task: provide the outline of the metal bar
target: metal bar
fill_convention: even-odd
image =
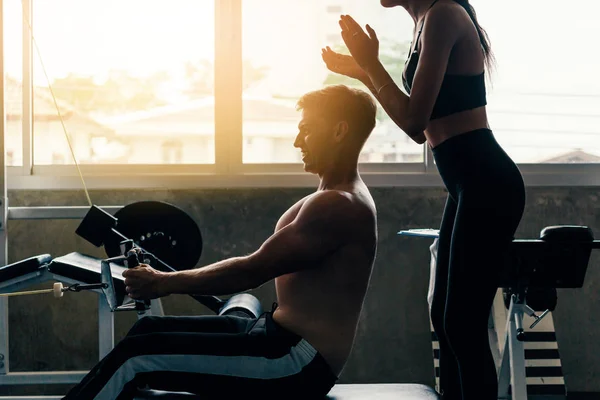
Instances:
[[[75,384],[80,382],[89,371],[57,371],[53,372],[19,372],[9,373],[5,375],[0,375],[0,386],[5,385],[24,385],[47,384]]]
[[[4,266],[8,263],[7,250],[7,236],[6,232],[7,210],[6,170],[5,159],[5,144],[6,122],[5,95],[5,77],[4,64],[5,60],[4,47],[4,1],[0,0],[0,111],[1,115],[0,132],[0,164],[2,167],[0,178],[0,266]],[[8,298],[0,298],[0,378],[9,371],[9,321]]]
[[[99,360],[102,360],[114,347],[114,314],[112,313],[104,294],[100,293],[98,296],[98,313],[99,325],[98,329],[99,341]]]
[[[524,350],[524,342],[517,340],[517,325],[522,324],[523,310],[523,304],[515,304],[513,313],[510,321],[508,342],[510,353],[511,375],[510,373],[511,387],[511,396],[512,400],[527,400],[527,387]]]
[[[33,170],[33,145],[33,76],[32,71],[33,63],[32,40],[32,34],[29,26],[33,26],[32,7],[32,0],[22,0],[22,12],[23,14],[22,27],[22,117],[21,121],[22,127],[22,161],[23,175],[31,175]],[[26,19],[29,23],[29,25],[23,21]]]
[[[86,215],[90,208],[87,206],[66,206],[62,207],[10,207],[8,210],[8,219],[13,220],[49,219],[81,219]],[[113,215],[124,206],[101,206],[100,208]]]
[[[9,342],[8,338],[9,330],[9,321],[8,298],[2,297],[0,300],[0,378],[5,374],[9,372]]]
[[[510,398],[509,392],[511,368],[510,359],[509,337],[511,333],[510,327],[514,310],[514,302],[511,301],[505,328],[504,339],[504,345],[501,354],[501,361],[498,373],[498,399],[502,399],[502,400]]]
[[[496,327],[494,315],[494,310],[493,307],[489,315],[488,324],[488,337],[493,358],[494,358],[494,362],[496,366],[500,364],[501,360],[501,355],[499,346],[498,335],[498,331]]]
[[[6,233],[7,205],[7,177],[5,153],[6,120],[5,85],[5,71],[4,66],[5,62],[4,45],[4,6],[3,1],[0,1],[0,90],[0,110],[2,117],[0,127],[0,164],[2,167],[2,172],[0,175],[0,265],[3,266],[7,264],[7,238]]]

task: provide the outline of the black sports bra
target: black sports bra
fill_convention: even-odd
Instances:
[[[469,75],[445,74],[444,78],[431,115],[430,120],[441,118],[459,112],[487,105],[486,95],[485,78],[484,71],[480,74],[476,75]],[[425,15],[415,41],[415,45],[410,56],[406,61],[404,71],[402,77],[404,89],[410,94],[416,69],[419,61],[419,54],[417,49],[425,20]],[[429,8],[430,10],[437,1],[435,0]]]

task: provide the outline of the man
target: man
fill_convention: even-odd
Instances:
[[[359,153],[375,125],[376,105],[368,93],[337,84],[305,94],[297,103],[302,116],[294,146],[300,149],[305,171],[319,175],[320,182],[316,192],[300,200],[281,216],[272,235],[252,254],[228,259],[197,269],[166,273],[142,265],[124,272],[126,290],[132,299],[150,299],[176,294],[228,295],[252,289],[274,279],[278,303],[272,311],[264,313],[258,320],[231,316],[169,317],[145,317],[139,320],[124,339],[67,395],[66,399],[130,399],[136,387],[214,395],[226,399],[255,392],[257,398],[319,398],[327,394],[337,380],[351,351],[377,248],[377,225],[374,201],[357,171]]]

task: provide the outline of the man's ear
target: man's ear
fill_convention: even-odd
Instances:
[[[337,143],[341,142],[348,134],[349,129],[348,124],[346,121],[341,121],[336,124],[335,128],[335,132],[334,139]]]

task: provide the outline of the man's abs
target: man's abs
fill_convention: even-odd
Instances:
[[[283,327],[301,336],[315,348],[326,360],[335,374],[339,376],[351,351],[368,283],[373,260],[358,249],[348,248],[324,264],[314,268],[276,278],[276,284],[278,307],[273,316],[274,320]]]

